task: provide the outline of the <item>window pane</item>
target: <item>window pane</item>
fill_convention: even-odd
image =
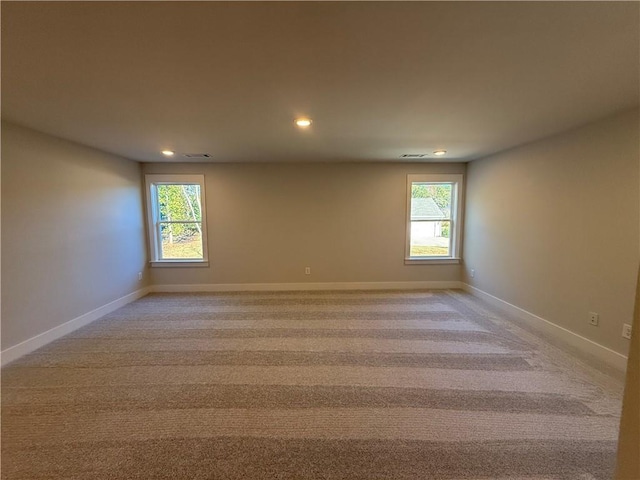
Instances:
[[[443,221],[411,221],[410,246],[410,257],[416,257],[445,256],[450,256],[450,221],[445,220]]]
[[[451,183],[417,183],[413,182],[411,189],[411,220],[428,220],[451,219],[451,200],[453,187]]]
[[[160,223],[161,235],[161,258],[166,259],[203,259],[203,250],[202,243],[201,224],[197,223]]]
[[[201,221],[200,185],[196,184],[189,184],[185,185],[177,184],[161,184],[156,186],[160,220],[173,221]]]

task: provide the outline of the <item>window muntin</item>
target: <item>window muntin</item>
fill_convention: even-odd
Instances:
[[[409,175],[407,189],[407,236],[406,261],[450,260],[458,259],[460,240],[459,210],[461,205],[462,181],[462,175]]]
[[[173,263],[186,263],[190,262],[201,263],[207,261],[204,189],[204,175],[146,175],[147,193],[147,202],[149,214],[150,247],[152,259],[152,264]]]

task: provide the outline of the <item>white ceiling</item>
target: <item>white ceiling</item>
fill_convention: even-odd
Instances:
[[[442,147],[448,151],[445,161],[467,161],[579,125],[639,105],[639,2],[107,2],[2,2],[2,116],[10,121],[140,161],[166,161],[159,151],[166,148],[180,153],[208,152],[214,161],[399,161],[403,153],[430,153]],[[292,124],[298,115],[309,115],[315,123],[305,132]]]

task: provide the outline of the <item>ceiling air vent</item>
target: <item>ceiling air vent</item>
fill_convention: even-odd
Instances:
[[[415,153],[411,154],[404,154],[400,155],[400,158],[421,158],[428,157],[428,154],[420,154]]]
[[[188,153],[183,155],[186,157],[191,158],[211,158],[211,155],[206,153]]]

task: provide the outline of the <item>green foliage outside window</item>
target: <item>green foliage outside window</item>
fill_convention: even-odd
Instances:
[[[173,184],[167,185],[157,185],[157,191],[159,210],[159,216],[162,227],[162,238],[170,243],[190,241],[195,237],[201,235],[201,219],[200,186],[192,184],[185,185]],[[184,223],[162,223],[164,222],[186,222]]]
[[[411,198],[432,198],[438,207],[447,215],[449,215],[451,210],[452,184],[443,183],[437,184],[427,184],[413,183],[412,185]],[[448,239],[450,235],[450,222],[444,220],[441,225],[441,236]]]
[[[422,184],[412,183],[412,198],[432,198],[437,205],[447,213],[450,211],[451,206],[452,184]]]

